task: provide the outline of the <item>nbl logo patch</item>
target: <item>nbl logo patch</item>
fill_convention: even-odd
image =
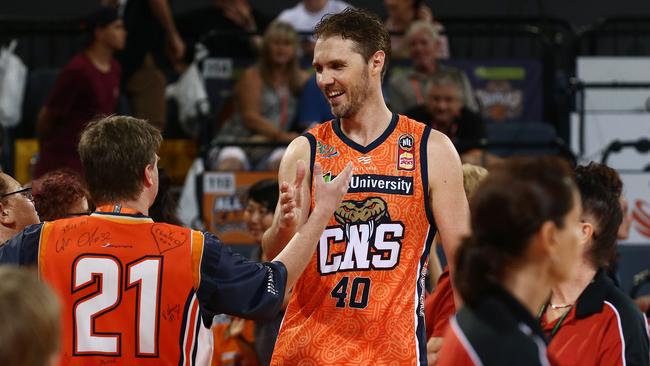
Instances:
[[[415,161],[414,150],[415,140],[411,134],[401,134],[398,139],[398,159],[397,166],[398,170],[411,171],[415,169]]]

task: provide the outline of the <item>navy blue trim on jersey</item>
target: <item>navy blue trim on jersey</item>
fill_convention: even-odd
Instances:
[[[427,126],[424,129],[420,138],[420,169],[421,181],[424,199],[425,214],[429,223],[429,229],[427,233],[424,251],[420,260],[420,268],[423,268],[425,263],[429,256],[430,250],[436,250],[431,248],[433,244],[437,230],[437,228],[431,206],[429,187],[428,154],[427,155],[429,139],[432,129]],[[419,303],[417,309],[418,323],[416,331],[418,342],[420,357],[419,362],[423,365],[427,365],[427,360],[426,341],[427,343],[424,314],[424,299],[423,295],[425,290],[421,273],[419,279],[417,286]]]
[[[43,223],[38,223],[40,224],[31,225],[20,232],[0,246],[0,264],[31,265],[36,264],[38,260],[41,233],[42,231]]]
[[[313,176],[314,166],[316,153],[317,141],[314,135],[308,132],[302,135],[308,139],[310,146],[309,170],[309,174]],[[310,184],[310,188],[312,184],[312,179],[309,179]]]
[[[340,119],[336,119],[332,121],[332,127],[336,135],[347,145],[353,149],[363,154],[367,154],[368,153],[383,143],[392,133],[395,129],[399,118],[397,114],[393,113],[390,123],[386,130],[375,140],[367,146],[363,146],[353,141],[344,134],[341,128],[341,124]]]
[[[427,150],[430,136],[432,129],[426,126],[421,137],[420,146],[420,162],[422,185],[423,188],[425,213],[434,235],[437,230],[437,227],[431,205],[431,201],[429,189],[429,185],[428,158]]]
[[[194,295],[194,291],[190,291],[184,306],[184,309],[182,315],[183,320],[181,326],[179,341],[180,354],[178,366],[183,366],[185,363],[185,337],[186,329],[189,323],[188,321],[189,317],[190,307]]]
[[[200,345],[199,340],[199,334],[201,326],[202,326],[200,317],[198,315],[197,318],[195,322],[195,328],[193,341],[192,348],[191,361],[191,365],[196,365],[196,361],[198,349]]]
[[[427,358],[427,351],[426,347],[427,341],[425,324],[424,309],[425,280],[426,274],[423,274],[422,271],[429,256],[429,252],[435,237],[436,229],[431,227],[428,231],[425,244],[425,248],[419,262],[420,273],[418,278],[418,282],[416,285],[418,298],[418,305],[416,309],[417,313],[418,321],[416,332],[419,350],[419,361],[421,365],[428,365]]]

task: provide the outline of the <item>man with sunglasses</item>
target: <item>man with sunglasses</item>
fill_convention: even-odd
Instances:
[[[39,223],[39,218],[34,205],[31,192],[31,188],[23,188],[13,177],[0,172],[0,243],[4,243],[26,227],[30,225]]]

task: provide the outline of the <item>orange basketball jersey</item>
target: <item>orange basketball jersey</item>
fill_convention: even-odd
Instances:
[[[131,209],[108,205],[100,207],[90,216],[78,217],[30,226],[0,247],[0,263],[27,265],[37,264],[40,276],[55,290],[62,304],[61,365],[209,365],[212,353],[212,334],[208,328],[215,314],[226,313],[257,320],[272,319],[281,309],[287,270],[281,262],[259,263],[251,262],[227,249],[214,235],[167,224],[157,223]]]
[[[286,312],[272,360],[272,365],[426,365],[426,345],[424,323],[424,278],[429,248],[435,233],[433,216],[429,206],[426,149],[430,128],[406,117],[394,115],[389,127],[377,140],[364,148],[343,135],[338,120],[327,122],[309,131],[306,135],[311,145],[311,167],[315,161],[321,163],[326,179],[340,173],[349,160],[355,164],[353,179],[343,202],[331,218],[309,265],[297,283]]]
[[[45,223],[42,229],[39,256],[39,271],[42,278],[52,286],[62,300],[63,330],[60,365],[103,365],[111,362],[136,365],[171,365],[192,364],[193,351],[209,363],[212,351],[212,337],[210,331],[203,326],[194,289],[198,288],[200,257],[202,253],[203,237],[201,233],[166,224],[154,223],[147,217],[113,216],[100,217],[93,216]],[[114,357],[119,357],[119,361],[110,361]]]

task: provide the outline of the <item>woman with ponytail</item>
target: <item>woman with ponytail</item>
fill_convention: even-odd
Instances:
[[[553,285],[570,277],[573,266],[579,257],[578,244],[581,201],[568,164],[559,158],[546,157],[542,158],[513,158],[489,175],[476,192],[470,205],[472,234],[464,240],[456,256],[455,285],[465,304],[452,319],[444,338],[437,365],[547,365],[546,348],[542,331],[534,316],[547,299]]]

